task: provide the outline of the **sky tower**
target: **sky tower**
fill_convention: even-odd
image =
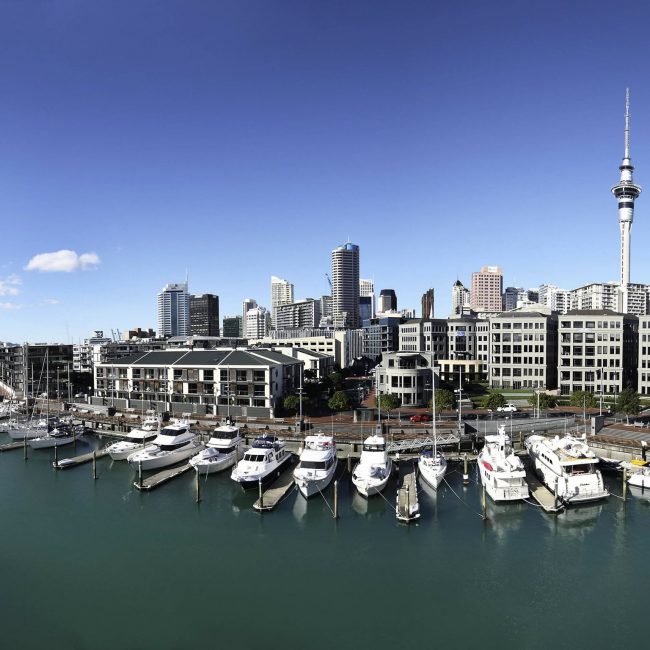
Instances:
[[[628,287],[630,280],[630,236],[634,212],[634,202],[641,192],[641,188],[633,183],[633,173],[634,169],[630,158],[629,135],[629,87],[626,94],[625,133],[624,155],[622,163],[619,168],[621,173],[619,182],[611,190],[618,202],[618,208],[621,237],[620,244],[620,291],[619,312],[628,313]]]

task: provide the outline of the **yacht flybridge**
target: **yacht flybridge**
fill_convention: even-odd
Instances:
[[[221,471],[236,464],[243,452],[244,440],[240,434],[240,428],[228,421],[227,423],[215,428],[205,449],[190,459],[190,463],[196,471],[203,475]]]
[[[584,440],[568,435],[549,439],[536,435],[528,437],[525,443],[537,474],[544,484],[566,504],[571,504],[601,500],[610,494],[604,485],[601,473],[596,467],[599,460]]]
[[[245,452],[243,459],[236,465],[231,474],[231,478],[237,482],[245,489],[257,487],[260,482],[264,484],[279,476],[282,470],[287,466],[291,459],[291,454],[286,448],[284,441],[274,436],[264,436],[255,439],[251,448]]]
[[[497,435],[486,435],[485,444],[477,459],[481,481],[490,497],[496,502],[526,499],[529,495],[529,490],[525,479],[526,475],[522,460],[514,453],[509,436],[505,433],[505,426],[499,426]]]
[[[152,443],[157,437],[159,433],[155,430],[146,430],[143,428],[135,428],[128,433],[125,438],[108,446],[107,450],[112,460],[126,460],[128,456],[139,450],[144,449],[148,443]]]
[[[154,440],[152,444],[148,445],[142,450],[131,453],[127,458],[128,462],[136,468],[140,467],[144,470],[156,469],[169,466],[187,459],[201,451],[204,447],[197,434],[190,429],[189,421],[180,421],[164,427]]]
[[[299,463],[293,473],[295,482],[303,496],[307,498],[325,489],[333,479],[337,467],[336,444],[331,435],[319,434],[305,437],[305,446],[300,456]]]

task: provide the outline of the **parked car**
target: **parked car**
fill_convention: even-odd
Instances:
[[[517,409],[513,404],[509,403],[504,406],[498,407],[497,410],[499,412],[517,412]]]
[[[429,422],[431,417],[427,414],[416,414],[412,416],[411,415],[410,421],[413,423],[418,423]]]

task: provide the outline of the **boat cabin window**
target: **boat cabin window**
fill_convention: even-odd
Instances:
[[[186,432],[188,430],[185,428],[179,429],[167,427],[161,431],[160,435],[167,436],[177,436],[181,434]]]
[[[325,461],[312,461],[306,460],[300,462],[300,468],[305,469],[309,469],[322,470],[327,469],[327,465]]]
[[[165,444],[159,445],[160,450],[163,451],[172,451],[180,448],[186,446],[188,441],[182,441],[184,442],[180,442],[172,444]]]
[[[245,460],[252,462],[264,462],[266,458],[266,454],[252,453],[247,453],[245,456]]]
[[[385,444],[364,444],[363,446],[363,450],[366,451],[385,451]]]
[[[217,451],[221,454],[229,454],[234,452],[235,451],[235,447],[233,446],[234,447],[223,448],[219,448]]]
[[[593,470],[593,464],[581,464],[579,465],[573,465],[565,466],[564,470],[567,474],[572,475],[577,475],[591,473]]]

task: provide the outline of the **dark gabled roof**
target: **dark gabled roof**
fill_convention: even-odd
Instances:
[[[117,358],[113,360],[105,362],[103,365],[130,365],[135,363],[150,353],[151,352],[141,352],[132,354]]]
[[[564,316],[588,316],[590,315],[595,316],[623,316],[623,314],[607,309],[601,309],[597,310],[569,310]]]
[[[228,354],[231,351],[227,350],[210,349],[208,350],[195,350],[184,353],[182,357],[177,360],[176,364],[184,366],[210,366],[219,365]]]
[[[272,350],[260,348],[250,352],[251,353],[271,362],[284,365],[289,365],[298,363],[302,363],[298,359]]]

